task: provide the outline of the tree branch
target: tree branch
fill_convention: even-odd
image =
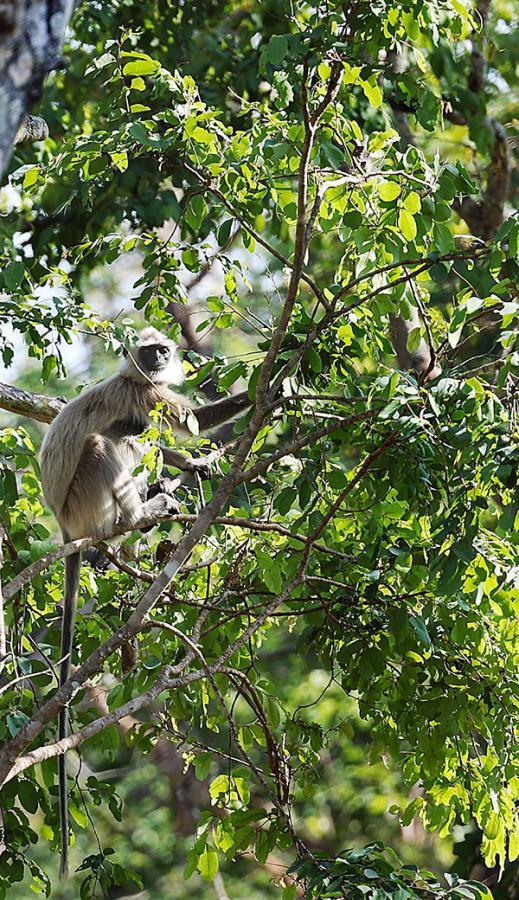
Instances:
[[[50,423],[64,406],[66,401],[60,398],[52,398],[3,383],[0,383],[0,407],[14,414],[29,417],[41,422]]]
[[[53,697],[43,705],[33,719],[5,746],[0,764],[0,776],[2,785],[24,770],[38,762],[64,753],[128,715],[150,704],[164,690],[175,689],[206,677],[211,677],[221,672],[228,661],[253,635],[303,581],[312,548],[342,504],[375,462],[398,438],[398,434],[392,431],[377,449],[367,456],[365,460],[315,529],[305,540],[301,560],[294,576],[281,592],[268,604],[260,615],[220,655],[215,661],[209,664],[204,661],[204,668],[180,675],[197,650],[195,643],[175,627],[167,623],[137,623],[133,633],[155,625],[168,629],[186,643],[192,654],[186,662],[186,657],[175,666],[166,667],[149,690],[62,740],[36,749],[23,756],[19,756],[20,734],[25,731],[22,740],[28,742],[27,733],[35,737],[47,721],[50,710],[57,713],[65,700],[60,701],[61,697],[73,694],[86,680],[85,673],[93,657],[107,658],[103,650],[123,629],[119,630],[83,664]],[[196,643],[199,633],[195,628],[204,621],[200,615],[193,633]],[[8,758],[11,764],[6,765]]]

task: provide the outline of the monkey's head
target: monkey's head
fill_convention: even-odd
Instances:
[[[176,344],[151,326],[141,332],[139,342],[128,351],[124,351],[120,372],[122,376],[143,383],[149,382],[167,384],[181,384],[184,379],[183,367],[178,355]]]

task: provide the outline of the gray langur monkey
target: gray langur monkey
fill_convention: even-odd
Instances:
[[[149,414],[159,402],[165,404],[164,414],[169,426],[187,436],[186,415],[194,415],[202,432],[231,419],[251,405],[246,392],[199,407],[169,389],[169,383],[179,383],[183,378],[182,368],[173,342],[152,327],[141,331],[140,341],[125,354],[119,373],[86,390],[66,405],[52,422],[43,442],[40,463],[44,495],[61,528],[64,542],[87,536],[100,539],[112,533],[116,526],[126,526],[130,529],[145,517],[158,518],[175,512],[178,508],[174,497],[164,491],[159,482],[159,493],[147,500],[148,485],[145,471],[135,477],[131,475],[149,446],[134,440],[150,423]],[[60,656],[61,662],[59,684],[63,685],[69,678],[82,553],[75,553],[65,558],[65,583]],[[58,756],[58,773],[61,845],[60,876],[66,878],[68,867],[68,811],[65,754]],[[60,741],[68,735],[68,710],[64,706],[60,712],[58,734]],[[182,468],[182,455],[163,447],[164,462]]]

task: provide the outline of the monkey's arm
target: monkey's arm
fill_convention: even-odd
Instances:
[[[172,426],[188,437],[191,431],[185,421],[188,410],[196,418],[200,432],[208,431],[232,419],[251,406],[251,402],[246,391],[201,406],[197,406],[186,398],[170,391],[163,390],[152,397],[150,403],[151,409],[155,402],[165,402],[168,408],[166,415]]]
[[[210,403],[200,407],[192,406],[191,410],[198,422],[199,426],[201,432],[210,430],[233,418],[251,406],[251,402],[246,391],[226,397],[221,400]]]
[[[189,409],[198,421],[200,431],[208,431],[233,418],[252,405],[246,391],[242,393],[223,398],[222,400],[199,407],[189,404]],[[200,471],[209,466],[205,457],[195,458],[187,457],[182,453],[166,446],[160,445],[161,450],[165,464],[173,466],[183,471],[192,472]],[[180,398],[174,396],[175,408],[175,419],[179,415],[181,407],[179,402]],[[182,430],[189,434],[188,429],[184,426]],[[182,398],[184,405],[186,400]]]
[[[207,467],[208,465],[204,457],[196,458],[187,457],[180,452],[160,444],[160,448],[163,457],[164,463],[184,471],[191,472],[199,471]]]

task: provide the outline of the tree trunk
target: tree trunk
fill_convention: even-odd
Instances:
[[[26,115],[40,96],[45,74],[62,64],[59,54],[64,33],[73,9],[73,0],[11,0],[0,4],[0,179],[4,175],[8,167],[16,140],[39,140],[47,136],[48,132],[44,120]]]

